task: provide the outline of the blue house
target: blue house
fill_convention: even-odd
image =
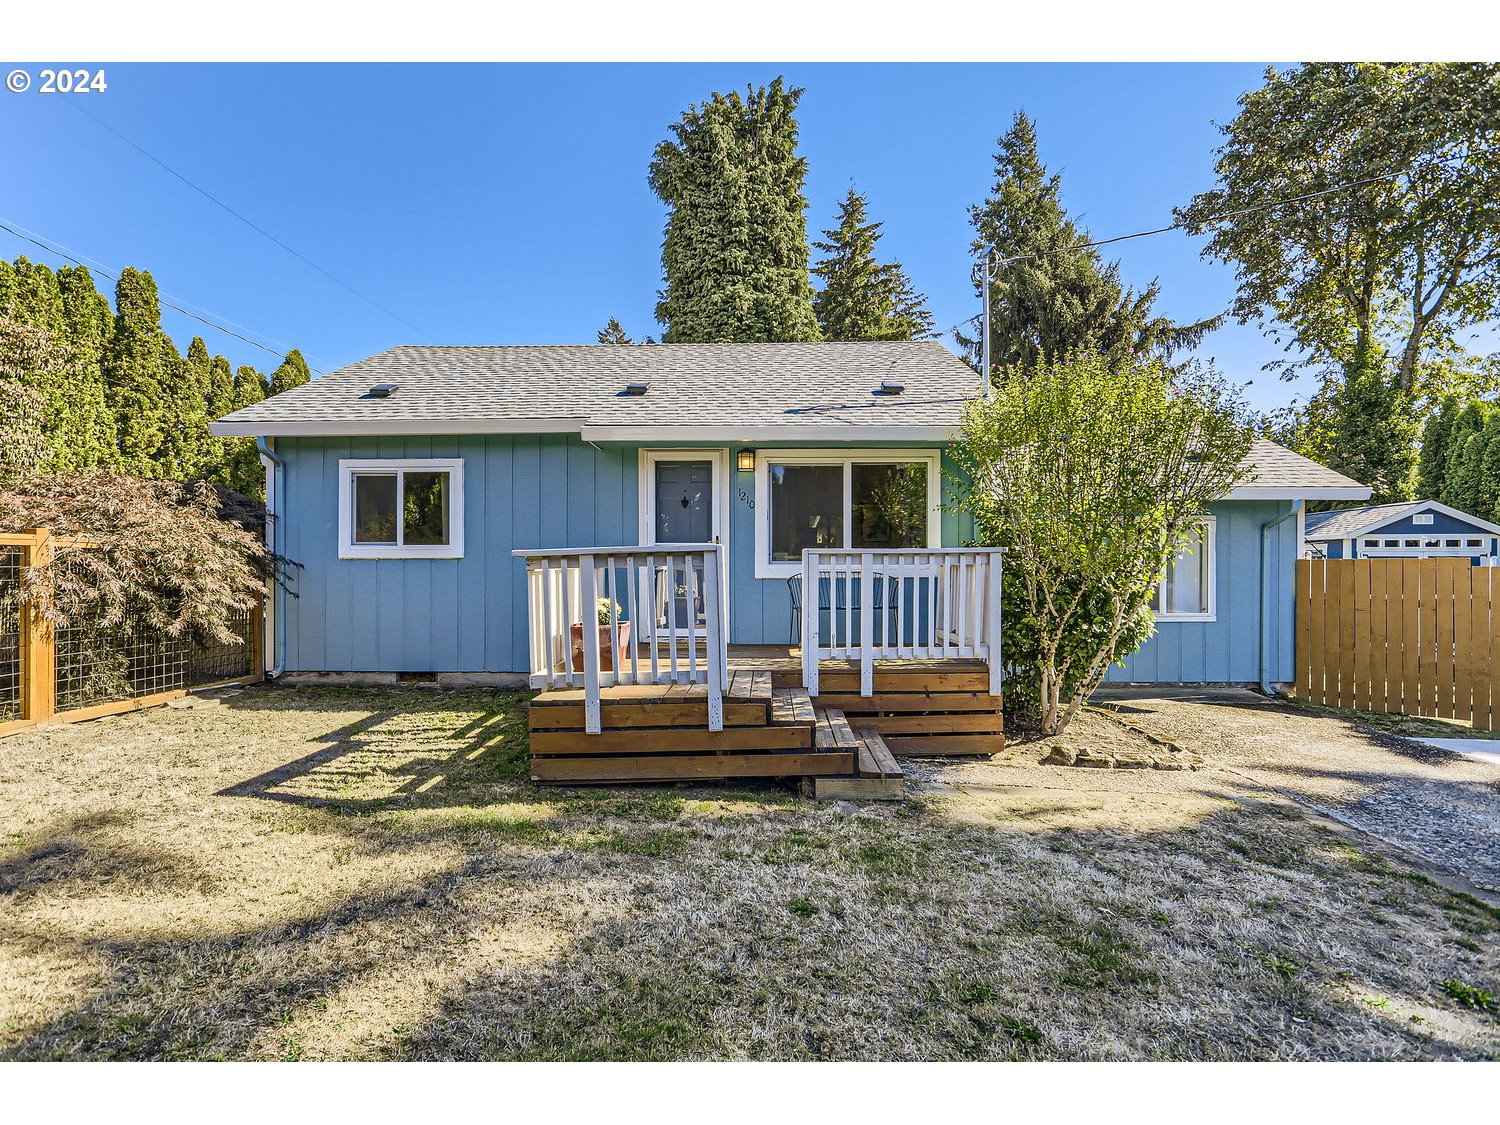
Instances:
[[[1493,565],[1500,539],[1500,526],[1437,502],[1428,500],[1340,509],[1309,514],[1305,522],[1305,538],[1309,555],[1322,558],[1435,558],[1468,557],[1477,565]]]
[[[973,526],[944,503],[956,473],[946,448],[980,385],[974,372],[937,342],[395,348],[230,415],[211,426],[216,435],[257,437],[267,468],[273,547],[299,565],[269,615],[267,650],[276,674],[436,674],[452,682],[544,683],[571,670],[555,648],[571,626],[594,666],[633,622],[638,643],[660,636],[717,637],[731,646],[849,646],[861,628],[907,655],[942,641],[971,656],[986,650],[988,614],[999,606],[983,551],[964,554]],[[1305,500],[1365,500],[1369,489],[1268,441],[1255,442],[1243,484],[1213,508],[1198,545],[1170,568],[1157,595],[1158,633],[1109,678],[1161,682],[1287,682],[1293,678],[1293,574]],[[559,632],[538,632],[539,604],[568,604]],[[808,552],[821,578],[803,614],[801,581]],[[638,560],[684,543],[700,546],[650,570]],[[605,593],[599,651],[587,608]],[[809,637],[841,617],[844,640]],[[876,552],[885,577],[855,573]]]

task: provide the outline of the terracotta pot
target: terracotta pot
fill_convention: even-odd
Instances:
[[[572,670],[581,673],[584,669],[584,624],[575,622],[570,628]],[[598,646],[601,671],[613,671],[616,653],[610,647],[610,630],[608,626],[600,626]],[[628,656],[631,634],[631,624],[627,622],[618,622],[617,627],[619,644],[618,655],[622,667],[628,663]]]

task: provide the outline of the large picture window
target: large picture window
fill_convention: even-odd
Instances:
[[[1197,529],[1187,545],[1169,565],[1149,605],[1159,620],[1215,620],[1215,579],[1214,556],[1215,522],[1209,516]]]
[[[463,553],[462,460],[441,459],[404,459],[400,460],[346,460],[340,462],[340,558],[459,558]]]
[[[936,516],[939,465],[937,453],[906,451],[851,453],[765,451],[757,467],[757,577],[770,578],[798,572],[803,550],[892,550],[940,546],[940,530]]]

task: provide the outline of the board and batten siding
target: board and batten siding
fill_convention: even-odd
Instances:
[[[1161,621],[1141,649],[1107,671],[1106,682],[1177,683],[1249,683],[1260,681],[1262,526],[1291,510],[1290,501],[1233,501],[1212,505],[1217,531],[1215,558],[1216,621]],[[1271,682],[1286,683],[1294,679],[1295,560],[1299,551],[1298,520],[1290,518],[1269,531],[1266,555],[1271,567],[1266,586],[1272,625],[1268,632],[1268,666]]]
[[[526,672],[528,660],[525,561],[510,556],[514,549],[630,545],[638,543],[639,449],[637,444],[592,446],[571,435],[491,435],[487,436],[279,439],[276,451],[286,460],[284,537],[285,555],[296,563],[283,604],[285,637],[284,664],[287,671],[384,672]],[[465,554],[461,559],[339,559],[338,554],[339,461],[343,459],[462,458],[464,463]],[[791,610],[786,580],[754,578],[754,474],[735,472],[731,455],[729,487],[730,641],[737,644],[787,644]],[[945,511],[942,517],[942,545],[961,546],[973,536],[969,518]],[[774,447],[757,445],[758,457]],[[945,474],[954,468],[944,457]]]

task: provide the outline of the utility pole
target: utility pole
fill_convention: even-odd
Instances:
[[[982,275],[982,392],[985,400],[992,398],[991,368],[991,266],[994,247],[986,245],[983,250]]]

